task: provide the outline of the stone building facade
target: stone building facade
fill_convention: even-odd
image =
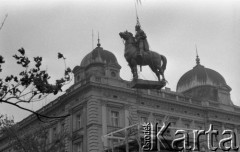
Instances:
[[[66,91],[67,92],[38,111],[47,115],[58,115],[69,114],[71,115],[63,120],[53,122],[49,125],[48,134],[49,142],[50,144],[56,134],[63,130],[69,134],[71,138],[66,138],[64,142],[65,144],[64,149],[59,149],[59,151],[70,152],[102,152],[105,150],[114,151],[114,144],[117,144],[117,140],[110,140],[102,136],[112,132],[140,122],[157,122],[161,124],[163,120],[170,122],[173,127],[180,128],[184,128],[188,130],[197,129],[203,129],[207,130],[211,123],[220,133],[225,129],[231,129],[236,133],[238,145],[240,140],[240,107],[234,105],[231,100],[230,95],[231,88],[227,84],[225,80],[219,73],[200,64],[200,60],[197,56],[197,63],[195,67],[183,75],[179,80],[176,91],[171,91],[168,87],[160,91],[154,90],[132,89],[129,81],[123,80],[120,76],[120,71],[121,67],[113,53],[103,49],[99,44],[94,50],[84,57],[80,65],[75,67],[73,71],[75,79],[73,85]],[[27,130],[29,126],[37,127],[40,123],[33,114],[18,123],[22,130]],[[0,151],[5,152],[13,152],[9,146],[6,137],[0,137]],[[208,151],[207,147],[207,143],[202,143],[201,151]],[[219,139],[215,141],[217,143]]]

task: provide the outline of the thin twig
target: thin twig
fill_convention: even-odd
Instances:
[[[8,14],[6,14],[4,19],[1,25],[0,30],[0,32],[8,16]]]
[[[42,118],[57,119],[59,119],[70,116],[69,114],[62,116],[47,116],[34,111],[23,107],[19,105],[8,101],[2,100],[0,100],[0,104],[2,101],[2,103],[6,103],[17,107],[21,109],[25,110],[34,114],[35,114],[40,121],[45,122],[40,119]]]

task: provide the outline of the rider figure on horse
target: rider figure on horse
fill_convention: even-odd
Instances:
[[[149,51],[149,45],[147,39],[147,37],[145,33],[141,28],[139,21],[137,19],[137,25],[135,27],[136,34],[135,36],[135,40],[139,49],[138,52],[138,57],[142,59],[143,53],[144,51],[147,52]]]

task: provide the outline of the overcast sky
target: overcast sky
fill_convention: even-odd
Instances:
[[[15,0],[0,0],[0,20],[1,23],[7,13],[8,17],[0,33],[0,54],[5,57],[6,63],[4,66],[4,72],[0,73],[1,77],[9,73],[15,73],[20,70],[12,57],[20,47],[24,47],[29,57],[40,56],[44,57],[44,66],[55,79],[63,76],[64,64],[57,59],[57,53],[61,52],[67,57],[67,65],[73,68],[80,63],[83,57],[92,50],[92,28],[94,32],[94,47],[96,47],[97,39],[97,32],[100,33],[101,44],[103,48],[110,51],[115,54],[119,63],[122,67],[121,73],[121,77],[126,80],[132,80],[131,73],[123,55],[124,47],[122,41],[118,33],[127,30],[133,33],[136,22],[136,18],[134,0],[89,0],[81,1],[65,0],[60,1],[44,0],[23,1]],[[193,68],[196,64],[195,60],[196,54],[195,43],[197,46],[201,64],[208,68],[214,69],[224,77],[228,85],[232,88],[231,97],[235,105],[240,105],[240,81],[239,77],[240,53],[240,2],[231,0],[142,0],[142,5],[137,5],[137,9],[142,27],[148,37],[148,41],[150,45],[150,49],[166,56],[168,60],[166,74],[166,78],[169,82],[168,87],[175,91],[177,82],[184,73]],[[13,115],[17,122],[30,114],[29,113],[5,104],[0,104],[0,113],[4,114]],[[152,80],[157,80],[146,66],[140,76],[141,78]],[[35,110],[50,102],[52,99],[50,97],[42,102],[27,105],[28,108]]]

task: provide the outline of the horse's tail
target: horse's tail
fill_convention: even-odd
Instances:
[[[162,67],[163,73],[165,71],[167,63],[167,59],[164,55],[160,55],[162,59],[163,62]]]

